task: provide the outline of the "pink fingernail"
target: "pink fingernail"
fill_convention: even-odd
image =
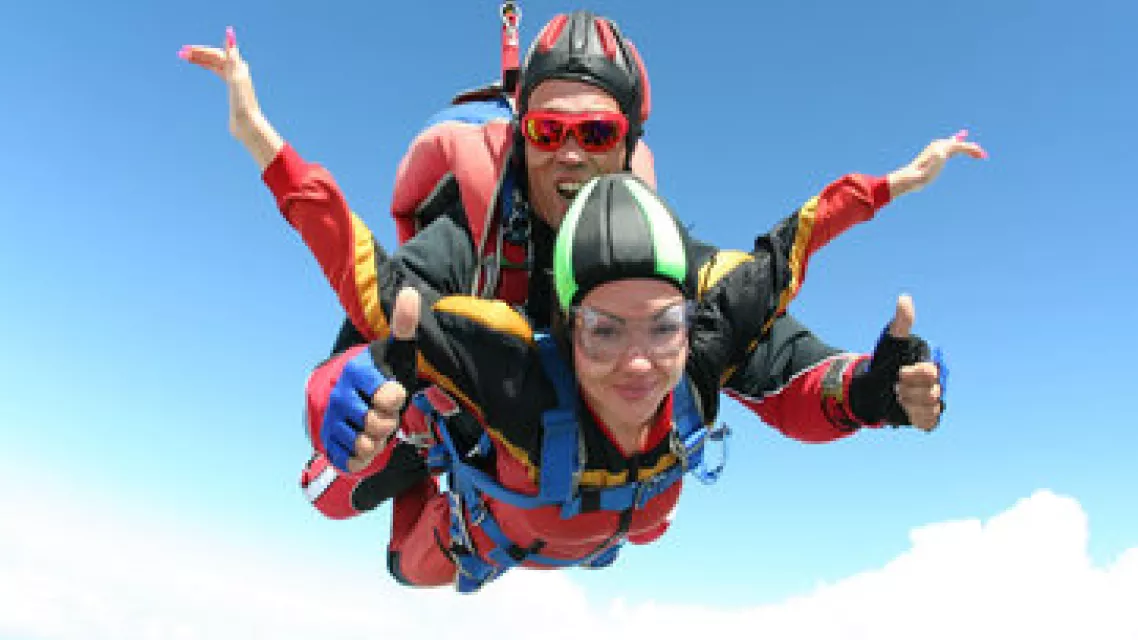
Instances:
[[[980,149],[979,158],[982,159],[988,159],[989,155],[987,151],[983,149]]]
[[[963,141],[969,135],[969,131],[966,129],[962,129],[954,135],[954,139],[958,141]]]
[[[236,46],[236,40],[234,27],[230,26],[226,28],[226,41],[227,47],[232,48]]]
[[[188,45],[183,45],[181,49],[177,53],[178,58],[187,61],[189,60],[191,52],[191,47]]]

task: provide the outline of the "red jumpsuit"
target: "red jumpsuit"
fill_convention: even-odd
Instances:
[[[470,341],[446,319],[460,317],[465,331],[506,331],[524,343],[529,326],[511,307],[483,299],[446,297],[457,291],[466,291],[481,266],[480,257],[460,219],[440,217],[408,241],[395,256],[388,256],[350,210],[327,172],[302,160],[287,146],[265,173],[283,214],[311,249],[353,323],[367,339],[386,338],[389,307],[400,284],[411,282],[434,303],[434,342],[425,342],[420,374],[450,392],[494,442],[497,478],[518,491],[533,490],[534,458],[527,453],[534,444],[534,408],[528,414],[516,408],[525,398],[498,399],[494,404],[470,397],[470,385],[491,396],[506,373],[454,372],[455,359],[443,357]],[[693,361],[701,362],[703,403],[714,414],[723,383],[763,417],[786,434],[808,442],[829,441],[852,433],[852,414],[825,409],[821,400],[822,376],[837,362],[849,363],[854,357],[829,358],[771,390],[770,383],[786,373],[772,371],[771,357],[758,347],[768,338],[801,285],[811,253],[856,222],[867,220],[890,199],[885,180],[853,175],[833,183],[767,234],[767,244],[756,242],[756,252],[722,251],[700,244],[693,250],[704,270],[700,300],[710,300],[727,323],[740,325],[729,340],[710,337],[705,352],[693,353]],[[446,504],[426,477],[425,466],[396,501],[391,549],[394,575],[413,584],[438,584],[451,581],[454,569],[447,555]],[[513,540],[523,546],[541,539],[546,554],[573,558],[603,535],[613,534],[615,513],[591,513],[564,521],[538,511],[511,514],[509,505],[499,505],[500,520]],[[595,425],[590,460],[606,461],[586,483],[619,483],[631,473],[652,475],[667,467],[669,452],[618,452],[602,427]],[[308,385],[308,412],[311,438],[319,452],[319,431],[329,391],[350,352],[334,357],[314,373]],[[631,540],[647,542],[659,535],[680,489],[677,484],[621,525]],[[787,284],[779,291],[749,291],[760,245],[781,251]],[[740,299],[768,295],[768,312],[762,316],[732,308]],[[390,464],[397,446],[389,448],[360,478],[374,477]],[[497,354],[479,356],[479,363],[509,359]],[[305,482],[310,488],[320,476],[312,466]],[[852,367],[843,366],[842,388],[847,388]],[[548,391],[530,396],[548,400]],[[348,508],[329,515],[352,515]],[[794,365],[793,357],[777,362]]]

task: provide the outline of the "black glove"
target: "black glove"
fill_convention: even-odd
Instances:
[[[392,374],[393,378],[403,386],[409,397],[415,390],[418,385],[417,368],[418,344],[416,338],[400,339],[392,335],[387,342],[382,355],[383,361]]]
[[[892,337],[887,326],[876,345],[868,366],[862,365],[854,374],[850,384],[849,401],[851,413],[868,424],[912,425],[911,420],[900,404],[895,391],[901,367],[932,360],[929,344],[917,335],[900,338]],[[942,399],[942,414],[944,405]]]

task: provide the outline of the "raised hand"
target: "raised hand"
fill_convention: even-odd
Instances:
[[[954,156],[963,155],[977,159],[986,159],[989,155],[980,145],[964,140],[968,135],[968,130],[962,130],[952,137],[934,140],[913,160],[907,165],[889,174],[888,178],[892,199],[923,188],[935,180],[949,159]]]
[[[928,432],[938,425],[944,406],[942,400],[943,390],[940,366],[930,360],[931,355],[927,342],[911,333],[915,318],[913,302],[909,296],[903,295],[898,298],[894,317],[876,345],[868,370],[855,376],[850,388],[851,411],[865,422],[914,426]]]
[[[233,28],[229,27],[226,31],[224,46],[220,48],[200,45],[186,45],[177,53],[180,58],[198,66],[213,71],[226,83],[228,91],[229,114],[228,123],[230,133],[245,145],[262,170],[269,164],[283,145],[283,140],[267,121],[258,103],[252,81],[249,66],[240,54]]]

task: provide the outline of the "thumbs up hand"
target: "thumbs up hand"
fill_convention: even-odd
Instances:
[[[420,316],[420,294],[410,287],[401,290],[397,296],[392,309],[391,328],[392,335],[380,351],[375,342],[369,350],[374,362],[385,361],[395,378],[384,382],[371,397],[370,408],[364,419],[364,428],[355,441],[354,453],[347,461],[348,471],[356,472],[369,466],[376,456],[381,453],[398,428],[400,418],[409,392],[415,390],[417,352],[416,337]]]
[[[417,362],[418,352],[416,338],[420,317],[421,296],[416,289],[405,287],[399,291],[393,305],[391,325],[392,335],[384,354],[385,360],[398,382],[407,389],[413,389],[417,379]]]
[[[319,424],[314,430],[333,465],[342,471],[358,473],[368,468],[387,447],[399,424],[408,393],[415,391],[417,350],[415,338],[419,322],[419,293],[405,288],[399,294],[394,305],[391,322],[392,334],[391,339],[378,341],[369,346],[355,347],[329,361],[328,366],[335,365],[341,367],[333,382]]]
[[[936,427],[944,408],[943,397],[946,372],[940,362],[933,362],[928,343],[911,333],[915,318],[913,302],[909,296],[903,295],[898,298],[894,317],[876,345],[867,370],[855,375],[850,387],[850,407],[854,414],[869,424],[884,423],[897,425],[911,425],[928,432]]]

